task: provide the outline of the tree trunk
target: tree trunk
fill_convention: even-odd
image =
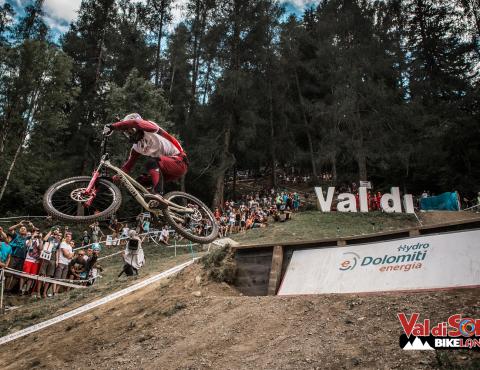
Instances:
[[[313,147],[313,142],[311,134],[310,129],[306,115],[302,94],[300,88],[299,80],[297,72],[295,68],[295,79],[298,96],[301,108],[302,114],[302,118],[304,123],[305,131],[307,138],[309,147],[310,161],[311,161],[313,177],[315,181],[318,179],[316,166]]]
[[[216,181],[215,186],[215,190],[213,199],[212,204],[212,208],[218,207],[222,207],[224,200],[224,188],[225,172],[228,168],[228,163],[229,149],[230,143],[231,129],[229,125],[225,130],[224,139],[221,157],[221,161],[218,175]]]
[[[270,161],[272,169],[271,180],[271,184],[272,188],[277,189],[277,181],[275,169],[276,162],[275,143],[275,133],[273,119],[273,95],[271,82],[270,80],[269,87],[269,114],[270,136]]]
[[[164,3],[162,2],[160,13],[160,18],[159,29],[157,39],[156,53],[155,66],[155,86],[157,87],[159,86],[160,76],[160,64],[161,48],[161,44],[163,29],[164,15],[165,11],[164,7]]]
[[[232,192],[232,197],[235,202],[236,200],[236,192],[237,174],[237,168],[235,165],[233,168],[233,175]]]
[[[191,92],[190,100],[186,114],[185,121],[185,127],[188,127],[188,123],[190,118],[193,114],[196,106],[197,86],[200,56],[199,49],[201,38],[205,25],[206,15],[206,7],[204,7],[202,14],[200,7],[201,1],[197,0],[195,7],[195,17],[192,29],[194,35],[193,46],[192,69]]]
[[[363,151],[359,151],[357,154],[357,161],[359,173],[359,180],[362,181],[367,181],[367,172],[366,157],[364,152]]]
[[[332,180],[335,185],[337,182],[337,174],[336,157],[336,153],[334,153],[330,158],[332,174]]]
[[[22,150],[25,140],[26,136],[25,134],[16,150],[16,151],[13,159],[9,167],[9,169],[5,178],[4,182],[0,191],[0,203],[2,199],[7,186],[12,172],[16,162]]]
[[[3,153],[5,149],[5,144],[7,135],[8,127],[8,122],[4,122],[4,124],[5,126],[3,131],[2,132],[0,140],[0,154],[4,154]]]
[[[202,99],[202,103],[204,106],[206,102],[206,98],[210,87],[209,86],[209,82],[211,70],[211,61],[208,61],[207,66],[207,70],[205,76],[205,83],[203,95]]]
[[[172,69],[172,74],[170,83],[169,94],[169,101],[171,98],[173,87],[174,80],[175,76],[175,73],[176,69],[174,65]]]

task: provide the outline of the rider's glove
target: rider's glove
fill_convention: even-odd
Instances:
[[[110,136],[113,132],[114,131],[112,127],[112,124],[108,124],[104,126],[103,133],[104,136]]]

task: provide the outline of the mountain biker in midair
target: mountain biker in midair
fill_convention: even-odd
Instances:
[[[133,145],[131,149],[129,157],[121,168],[124,172],[129,173],[140,156],[146,156],[151,158],[146,163],[146,168],[152,180],[153,186],[153,193],[163,195],[163,182],[174,181],[180,178],[187,172],[188,166],[188,160],[187,155],[178,141],[155,123],[151,121],[145,120],[137,113],[133,113],[128,115],[118,122],[106,125],[103,133],[108,136],[115,130],[120,130],[124,131]]]

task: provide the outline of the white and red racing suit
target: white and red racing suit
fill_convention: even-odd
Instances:
[[[187,155],[178,141],[172,136],[153,122],[142,119],[132,119],[114,123],[110,127],[115,130],[125,130],[133,128],[144,132],[143,138],[132,146],[129,158],[122,166],[122,170],[129,173],[140,156],[143,155],[155,159],[147,163],[147,169],[152,180],[154,189],[156,189],[160,181],[160,171],[165,181],[173,181],[178,179],[186,173],[188,168],[188,162]]]

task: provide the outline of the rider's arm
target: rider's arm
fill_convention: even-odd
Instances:
[[[121,168],[124,172],[129,173],[136,162],[141,155],[132,148],[130,152],[130,155],[127,161],[123,164],[122,168]]]
[[[129,129],[134,128],[147,132],[156,132],[160,129],[159,128],[155,123],[141,119],[134,119],[130,120],[120,121],[111,125],[111,128],[117,130],[125,130]]]

